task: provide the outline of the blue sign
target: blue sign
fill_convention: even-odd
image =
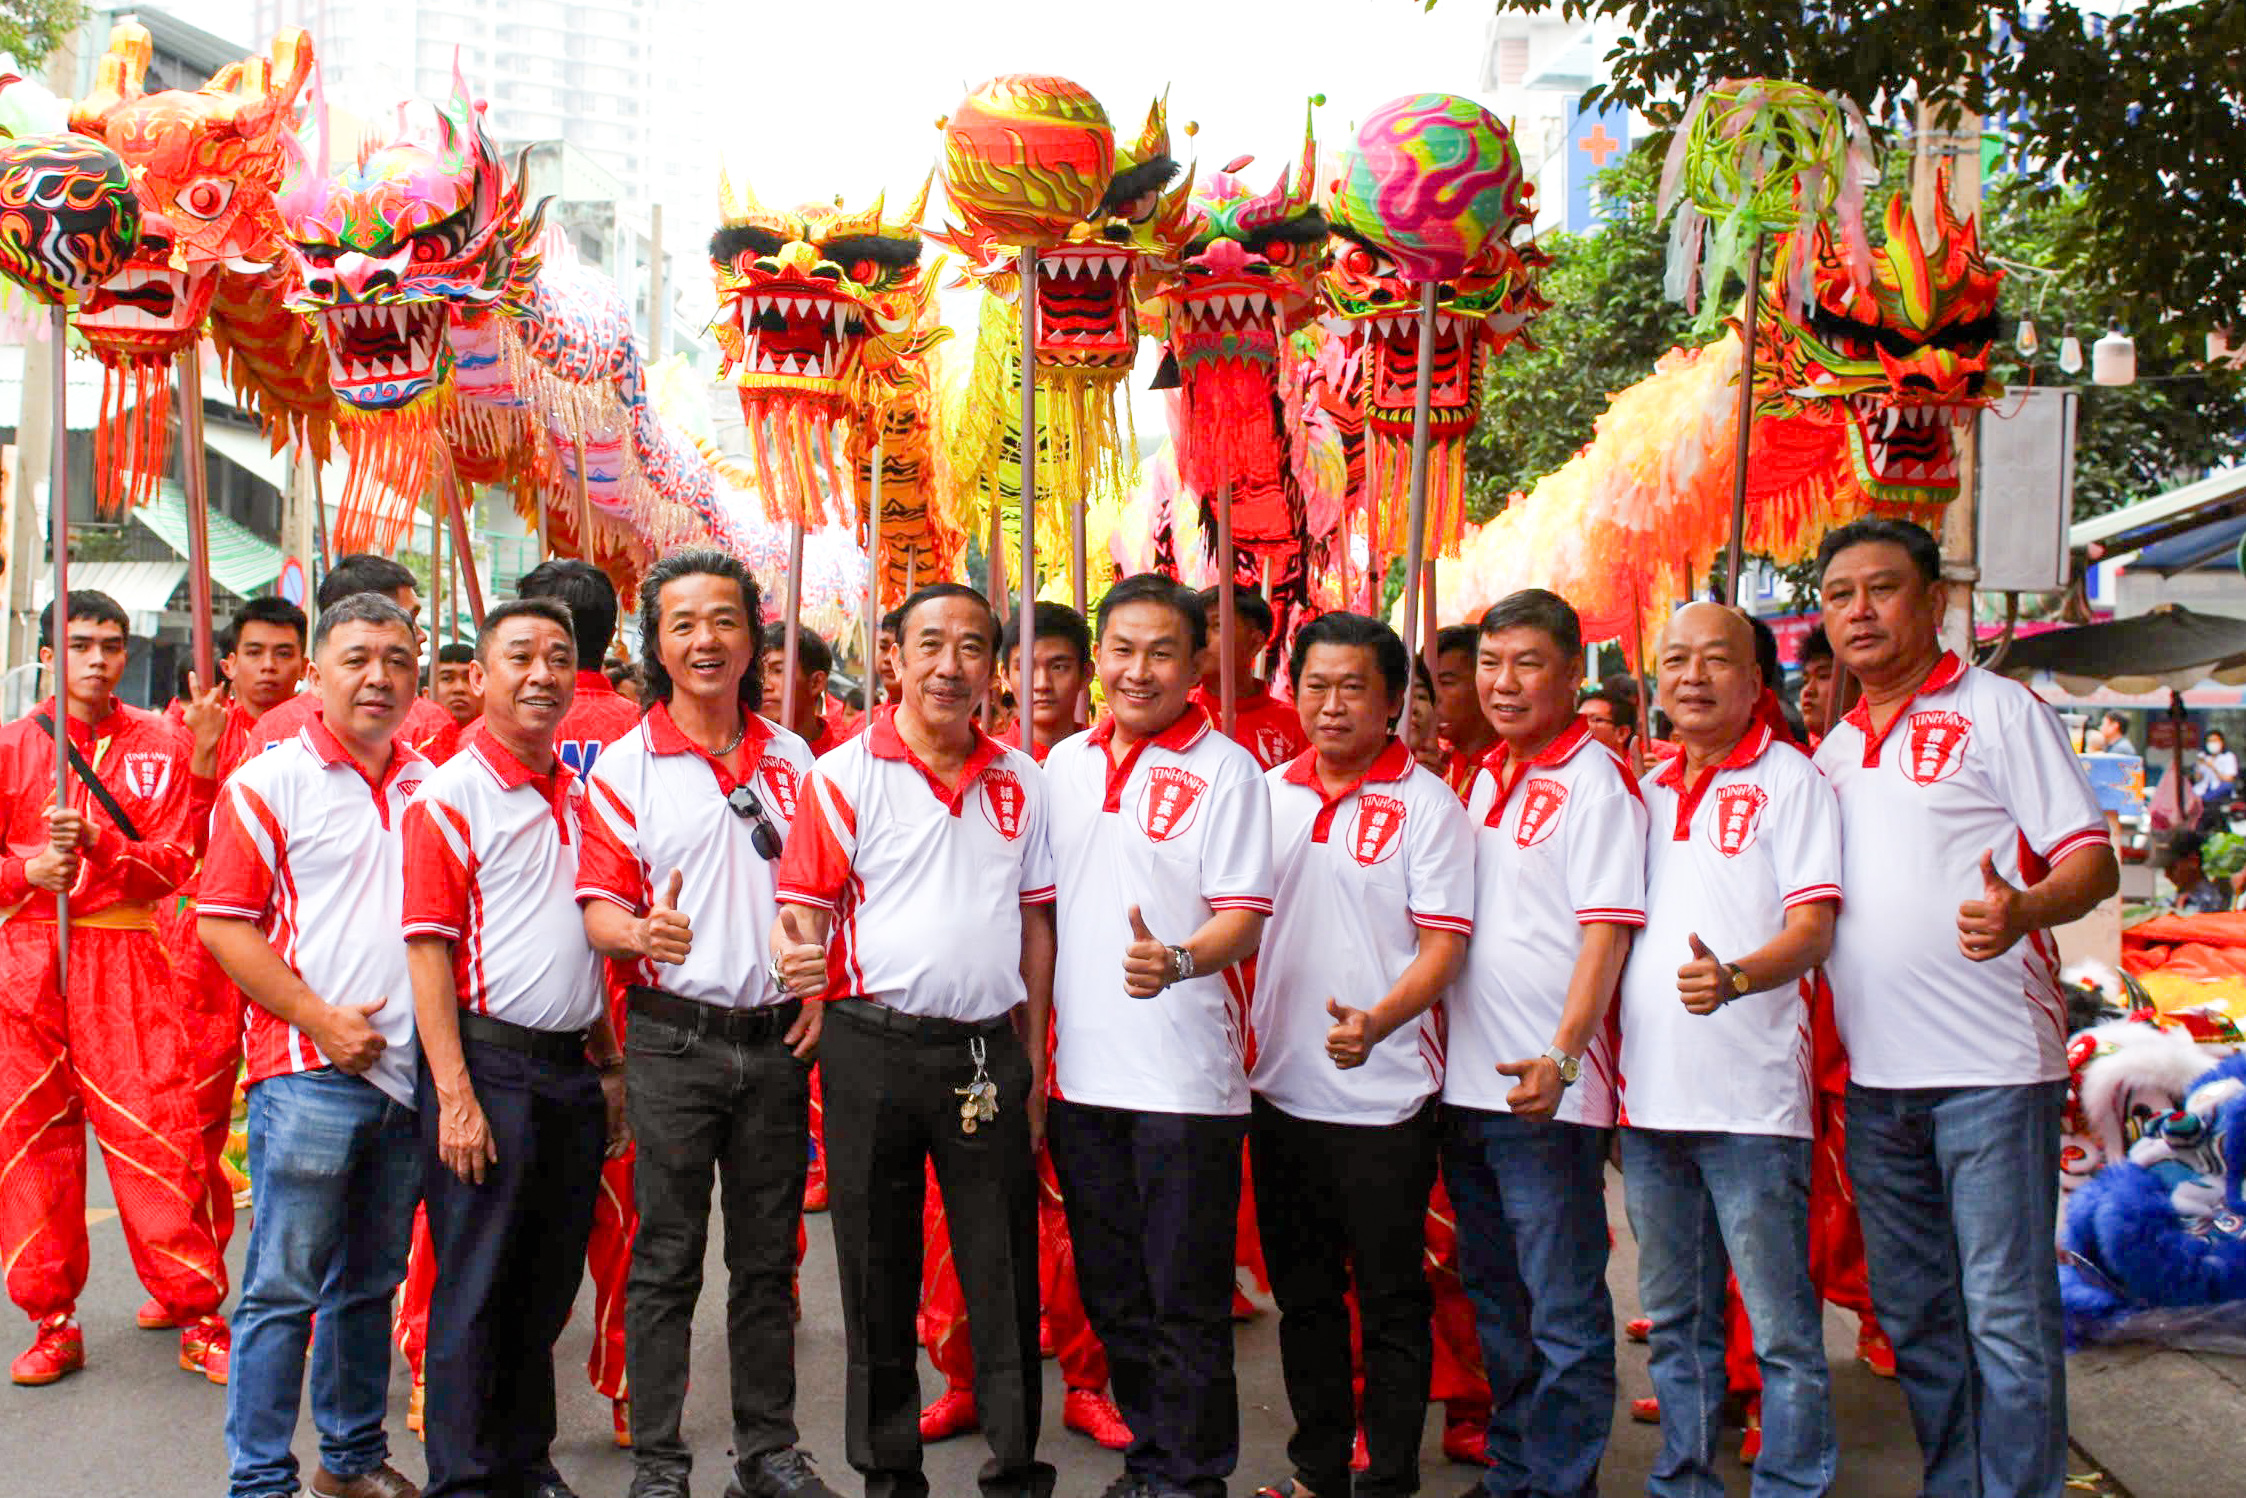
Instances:
[[[1627,106],[1612,102],[1595,113],[1583,113],[1577,100],[1568,101],[1565,157],[1567,199],[1565,227],[1571,233],[1593,232],[1605,218],[1604,205],[1598,202],[1594,181],[1598,172],[1618,164],[1630,143],[1630,113]]]

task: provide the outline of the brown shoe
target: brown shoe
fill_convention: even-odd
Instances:
[[[310,1484],[310,1491],[319,1498],[420,1498],[420,1489],[402,1474],[386,1464],[367,1473],[351,1478],[337,1477],[322,1466],[317,1468]]]

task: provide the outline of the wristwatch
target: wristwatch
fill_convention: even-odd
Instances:
[[[1563,1087],[1571,1086],[1579,1079],[1581,1068],[1580,1059],[1567,1053],[1556,1045],[1544,1052],[1544,1058],[1553,1062],[1557,1067]]]
[[[1167,948],[1171,956],[1172,970],[1169,982],[1173,984],[1189,980],[1196,975],[1196,965],[1192,954],[1188,948],[1182,945],[1174,945]]]
[[[1736,963],[1725,963],[1723,968],[1730,990],[1725,1001],[1749,994],[1752,990],[1751,980],[1745,970]]]

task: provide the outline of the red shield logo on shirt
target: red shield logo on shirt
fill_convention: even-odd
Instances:
[[[1718,788],[1714,795],[1715,807],[1709,833],[1719,850],[1727,857],[1736,857],[1754,844],[1758,833],[1760,814],[1770,798],[1761,787],[1749,784],[1732,784]]]
[[[1515,834],[1517,843],[1522,849],[1532,847],[1548,839],[1556,829],[1568,794],[1566,786],[1555,780],[1539,778],[1528,781],[1522,789],[1523,799],[1522,810]]]
[[[1163,842],[1179,837],[1191,826],[1207,783],[1202,779],[1174,766],[1155,766],[1150,770],[1142,801],[1142,827],[1150,841]]]
[[[126,753],[122,758],[118,774],[124,786],[139,798],[152,801],[158,799],[168,786],[172,768],[171,757],[158,753],[136,751]]]
[[[1278,731],[1267,728],[1258,728],[1255,732],[1251,751],[1259,764],[1266,769],[1273,768],[1285,762],[1291,757],[1286,737]]]
[[[799,787],[799,779],[795,766],[785,759],[769,755],[760,761],[759,772],[774,804],[772,810],[776,820],[784,824],[791,822],[795,817]]]
[[[1914,714],[1907,720],[1903,746],[1903,772],[1920,785],[1930,785],[1953,776],[1961,764],[1972,726],[1970,720],[1960,714],[1946,711],[1927,711]]]
[[[1406,818],[1406,807],[1400,799],[1381,795],[1362,795],[1360,799],[1356,818],[1351,832],[1350,852],[1362,866],[1371,867],[1392,857],[1401,843],[1401,834]]]
[[[1007,841],[1019,839],[1026,806],[1026,794],[1020,781],[1012,772],[1003,770],[987,770],[981,777],[983,810],[988,821]]]

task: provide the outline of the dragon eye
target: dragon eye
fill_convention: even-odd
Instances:
[[[1340,267],[1351,274],[1359,276],[1368,276],[1375,273],[1374,257],[1364,246],[1349,242],[1338,258]]]
[[[1267,262],[1275,266],[1286,267],[1294,264],[1298,255],[1298,248],[1294,243],[1284,240],[1271,240],[1264,245],[1261,252]]]
[[[191,216],[206,220],[213,219],[226,210],[231,202],[235,188],[233,183],[224,179],[202,178],[191,183],[177,197],[176,201],[179,208]]]
[[[871,284],[877,281],[881,275],[882,267],[869,257],[851,261],[847,270],[849,280],[862,285]]]

